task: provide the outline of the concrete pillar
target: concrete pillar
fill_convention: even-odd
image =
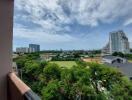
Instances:
[[[12,42],[13,26],[13,9],[14,1],[12,0],[0,0],[0,100],[7,100],[7,74],[11,71],[12,67],[11,64],[12,66],[11,62],[12,64]]]

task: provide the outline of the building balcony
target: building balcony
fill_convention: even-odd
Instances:
[[[7,92],[8,96],[8,100],[41,100],[27,85],[21,80],[17,77],[15,73],[9,73],[7,79],[7,90],[8,94]]]
[[[13,73],[8,73],[12,71],[12,55],[13,33],[13,24],[14,6],[14,0],[0,0],[0,100],[40,100],[40,99],[28,86]]]

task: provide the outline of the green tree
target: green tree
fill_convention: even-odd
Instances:
[[[125,57],[125,55],[121,52],[114,52],[112,55],[114,56]]]
[[[28,55],[27,53],[27,58],[31,60],[36,60],[40,58],[40,57],[39,53],[29,53]]]
[[[44,68],[43,73],[43,74],[47,81],[51,80],[52,79],[60,79],[61,72],[61,68],[56,64],[52,63],[50,63]]]
[[[32,75],[37,75],[38,72],[37,72],[40,67],[40,64],[36,61],[30,60],[32,61],[27,61],[25,64],[25,65],[24,69],[25,73]]]
[[[42,99],[45,100],[63,100],[61,97],[60,89],[59,82],[60,81],[55,80],[51,80],[48,84],[47,86],[42,89]]]
[[[19,69],[23,68],[25,66],[25,62],[29,59],[26,58],[26,56],[21,56],[19,57],[13,61],[16,62],[17,65]]]
[[[29,56],[25,55],[16,59],[17,63],[23,70],[23,80],[32,88],[34,92],[38,93],[42,98],[42,100],[112,100],[132,100],[132,84],[130,80],[124,76],[122,74],[118,69],[112,68],[108,66],[100,64],[94,63],[86,63],[82,61],[78,61],[76,66],[74,66],[71,68],[62,68],[56,64],[48,62],[42,62],[38,61],[37,57],[35,58],[28,55]]]

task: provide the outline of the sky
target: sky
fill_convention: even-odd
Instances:
[[[15,50],[16,47],[27,47],[29,43],[40,44],[41,46],[41,50],[63,49],[66,50],[80,49],[87,50],[100,49],[106,45],[108,41],[109,36],[109,32],[121,30],[123,30],[126,34],[129,39],[129,41],[132,45],[132,0],[15,0],[14,15],[14,26],[13,30],[14,34],[13,38],[13,49]]]

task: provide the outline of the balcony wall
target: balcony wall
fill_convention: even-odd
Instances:
[[[13,16],[14,0],[0,0],[0,100],[40,100],[40,98],[24,83],[13,73],[8,74],[8,73],[12,71],[12,50],[13,32]],[[7,79],[7,75],[8,75],[8,77]]]
[[[12,39],[13,31],[13,9],[14,1],[12,0],[0,0],[0,100],[7,100],[7,82],[6,78],[8,73],[11,72],[12,68],[12,41],[13,37]]]
[[[27,85],[14,74],[16,73],[10,73],[8,76],[8,100],[40,100],[40,99]]]

